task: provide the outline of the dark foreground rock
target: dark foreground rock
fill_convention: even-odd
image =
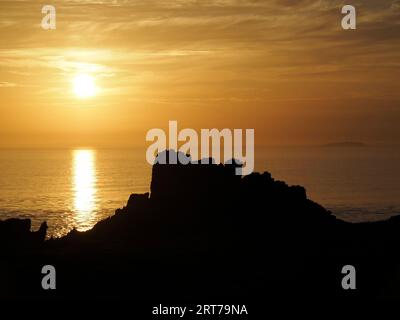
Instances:
[[[400,218],[396,217],[384,222],[352,224],[339,220],[321,206],[307,198],[305,188],[298,186],[289,186],[283,182],[274,180],[269,173],[255,173],[242,178],[234,174],[235,165],[167,165],[155,164],[152,173],[151,193],[131,195],[126,207],[117,210],[115,215],[97,224],[92,230],[82,233],[75,231],[60,239],[44,241],[46,225],[37,232],[30,232],[30,221],[11,220],[0,223],[2,262],[0,296],[4,299],[64,300],[69,299],[130,299],[154,301],[230,301],[249,301],[269,298],[268,303],[328,299],[369,299],[396,298],[400,292],[397,251],[400,244]],[[41,267],[48,264],[55,265],[57,272],[57,289],[45,291],[41,287]],[[342,266],[355,265],[357,272],[357,290],[344,291],[341,286]]]

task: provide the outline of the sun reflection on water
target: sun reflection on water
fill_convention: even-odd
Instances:
[[[86,231],[92,227],[96,216],[96,195],[97,191],[96,182],[96,153],[92,150],[74,150],[72,163],[73,171],[73,183],[74,201],[73,208],[75,215],[74,219],[76,223],[76,226],[79,231]]]

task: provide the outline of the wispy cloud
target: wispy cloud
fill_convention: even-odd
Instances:
[[[357,30],[345,31],[341,28],[341,7],[348,2],[341,0],[104,0],[52,0],[57,10],[57,30],[45,31],[40,28],[42,1],[1,1],[0,22],[0,79],[7,79],[0,87],[34,84],[38,87],[30,92],[41,97],[41,103],[46,105],[52,101],[62,105],[70,88],[70,78],[77,72],[93,73],[102,87],[104,101],[114,106],[146,105],[149,109],[156,104],[182,107],[187,105],[217,110],[221,105],[253,108],[253,114],[247,113],[256,122],[268,122],[268,116],[272,111],[283,117],[297,117],[303,128],[308,125],[306,118],[310,116],[309,106],[314,102],[313,117],[342,117],[351,122],[357,112],[368,110],[369,115],[381,115],[384,108],[393,110],[399,108],[400,92],[398,81],[400,69],[400,0],[351,0],[357,10]],[[382,121],[374,127],[385,127]],[[132,124],[124,118],[121,122]],[[379,99],[379,105],[371,102]],[[353,103],[345,104],[347,98]],[[340,114],[339,109],[347,111]]]
[[[17,86],[17,84],[9,82],[4,82],[0,81],[0,88],[4,88],[15,87]]]

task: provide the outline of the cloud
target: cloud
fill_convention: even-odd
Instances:
[[[353,5],[357,8],[358,28],[355,32],[341,30],[341,8],[345,2],[338,0],[274,0],[268,1],[246,0],[149,0],[145,1],[127,0],[94,1],[84,0],[59,0],[54,2],[58,13],[57,30],[50,32],[43,31],[39,25],[41,12],[32,2],[6,1],[2,6],[0,29],[0,65],[8,72],[20,72],[39,73],[46,69],[65,74],[83,70],[96,73],[104,77],[121,77],[127,82],[131,79],[140,80],[139,73],[144,79],[183,79],[193,84],[195,74],[197,83],[202,83],[207,74],[220,75],[216,81],[228,75],[232,83],[250,88],[266,82],[275,84],[297,82],[331,82],[343,80],[353,75],[352,80],[362,83],[377,81],[382,78],[390,81],[399,68],[400,54],[400,23],[399,0],[354,0]]]
[[[17,84],[9,82],[1,82],[0,80],[0,88],[4,88],[15,87],[17,86]]]

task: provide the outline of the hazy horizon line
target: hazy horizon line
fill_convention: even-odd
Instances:
[[[280,143],[255,145],[255,149],[272,148],[276,148],[283,147],[288,148],[311,147],[342,147],[339,145],[343,144],[343,147],[351,148],[368,147],[400,147],[400,143],[376,142],[371,143],[367,142],[357,141],[330,141],[332,142],[320,143]],[[52,146],[48,145],[38,146],[31,145],[21,146],[20,145],[11,147],[11,146],[0,146],[0,150],[4,151],[9,150],[87,150],[94,149],[98,150],[117,149],[139,149],[143,150],[148,147],[145,145],[122,145],[116,146],[94,145],[78,145]],[[351,144],[355,144],[355,146],[351,146]],[[350,146],[346,146],[347,143]]]

